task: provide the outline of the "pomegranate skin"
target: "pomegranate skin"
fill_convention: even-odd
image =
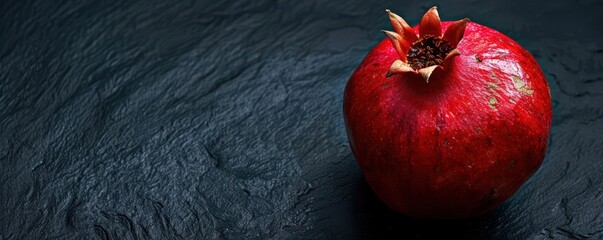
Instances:
[[[517,43],[496,30],[474,23],[469,23],[458,46],[461,55],[455,57],[449,66],[441,71],[435,71],[427,82],[416,74],[400,74],[386,77],[389,67],[399,57],[389,40],[384,39],[368,54],[349,79],[345,90],[343,105],[345,124],[350,145],[365,178],[377,196],[391,208],[411,217],[445,219],[477,216],[491,210],[513,195],[528,178],[535,173],[544,159],[552,118],[551,97],[547,82],[535,59]],[[442,22],[442,30],[446,29],[452,22]],[[418,27],[413,27],[414,32],[418,33]]]

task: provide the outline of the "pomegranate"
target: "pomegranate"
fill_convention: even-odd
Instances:
[[[394,31],[384,31],[387,37],[371,50],[350,78],[345,89],[343,106],[345,123],[350,145],[366,180],[378,197],[391,208],[409,216],[421,218],[462,218],[480,215],[492,209],[513,195],[519,188],[539,167],[544,159],[552,119],[551,98],[547,82],[535,59],[517,43],[496,30],[463,19],[455,22],[441,22],[435,6],[426,12],[417,27],[411,27],[399,16],[386,9]]]

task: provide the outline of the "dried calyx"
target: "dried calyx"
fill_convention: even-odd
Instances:
[[[407,73],[413,73],[421,75],[428,83],[430,75],[437,69],[444,69],[450,62],[454,56],[460,55],[459,51],[456,47],[462,38],[466,27],[470,21],[468,18],[463,19],[455,22],[448,27],[446,31],[442,35],[441,22],[435,5],[424,14],[419,25],[419,36],[417,36],[412,28],[399,16],[386,9],[394,31],[383,31],[391,41],[393,46],[398,54],[399,58],[393,62],[387,75],[388,77],[396,74]]]

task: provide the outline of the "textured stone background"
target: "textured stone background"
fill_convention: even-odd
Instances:
[[[603,167],[603,2],[595,0],[567,1],[424,1],[247,1],[65,1],[21,0],[0,2],[0,239],[270,239],[335,239],[379,238],[388,235],[420,238],[462,236],[468,239],[603,239]],[[374,44],[384,37],[380,29],[391,29],[383,9],[390,8],[415,25],[426,9],[437,3],[443,20],[454,20],[466,17],[511,36],[535,55],[545,72],[551,88],[554,104],[554,120],[546,162],[513,198],[483,217],[460,221],[416,221],[391,212],[377,200],[364,181],[348,145],[342,118],[342,93],[348,77]]]

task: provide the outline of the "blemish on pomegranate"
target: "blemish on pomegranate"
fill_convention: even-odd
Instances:
[[[479,126],[476,130],[477,133],[482,133],[482,130]]]
[[[439,131],[444,127],[446,123],[445,122],[442,114],[440,113],[439,113],[437,118],[436,121],[436,129]]]
[[[487,82],[486,85],[487,83],[486,87],[489,91],[493,92],[497,91],[495,90],[498,89],[498,85],[496,83],[492,82]]]
[[[496,104],[498,104],[498,102],[496,98],[495,97],[491,97],[488,102],[488,106],[493,109],[496,109]]]
[[[493,142],[491,138],[488,137],[484,140],[486,140],[486,145],[489,146],[493,146]]]
[[[493,81],[497,83],[501,83],[501,82],[496,73],[495,72],[491,72],[490,74],[490,78],[493,80],[495,80]]]
[[[482,59],[477,55],[479,54],[474,54],[474,56],[476,60],[476,61],[481,63],[482,61]]]
[[[530,87],[526,86],[526,82],[517,76],[512,76],[512,81],[513,79],[514,86],[519,92],[530,95],[533,94],[534,90],[529,88]]]
[[[514,159],[512,159],[509,163],[509,168],[513,168],[516,164],[516,160]]]

